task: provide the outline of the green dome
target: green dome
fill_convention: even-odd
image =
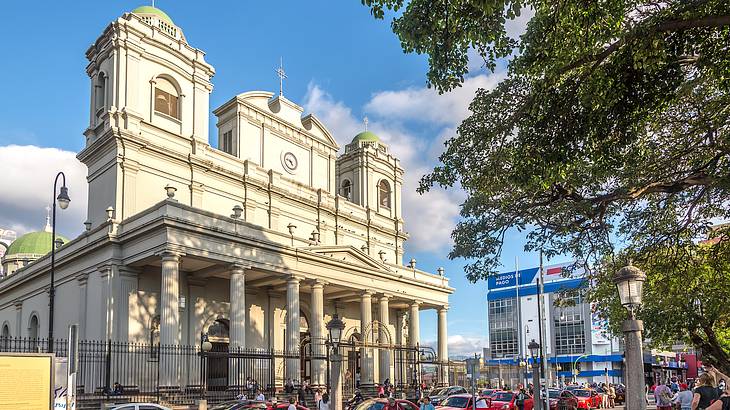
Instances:
[[[360,141],[369,142],[380,142],[380,141],[379,137],[375,134],[369,131],[365,131],[358,134],[353,138],[352,143],[355,143]]]
[[[159,9],[155,7],[149,6],[140,6],[131,11],[132,13],[141,15],[146,14],[155,15],[167,23],[174,26],[174,24],[172,20],[166,13]]]
[[[39,231],[26,234],[13,241],[9,247],[5,255],[5,257],[16,254],[24,254],[45,255],[51,251],[52,233],[45,231]],[[62,240],[64,243],[69,242],[67,238],[57,235],[57,238]]]

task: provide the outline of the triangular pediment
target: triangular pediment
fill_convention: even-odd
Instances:
[[[389,272],[389,268],[380,261],[371,257],[365,253],[351,246],[317,246],[315,247],[307,247],[306,250],[323,256],[355,265],[377,270],[385,272]]]

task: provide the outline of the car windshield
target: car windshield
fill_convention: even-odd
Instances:
[[[513,397],[513,393],[509,392],[497,392],[493,397],[493,401],[500,401],[507,402],[511,401]]]
[[[486,389],[488,390],[484,390],[480,393],[484,396],[488,396],[494,393],[494,390],[490,389]]]
[[[556,398],[560,397],[560,391],[558,390],[549,390],[548,392],[549,398]]]
[[[214,407],[211,407],[210,410],[228,410],[233,409],[242,402],[238,401],[229,401],[220,404]]]
[[[458,408],[466,408],[469,401],[469,397],[449,397],[441,403],[442,406]]]
[[[581,397],[589,397],[591,396],[591,392],[588,390],[576,390],[573,392],[576,396]]]
[[[440,388],[442,389],[438,389],[431,393],[432,396],[442,396],[447,394],[448,388]]]
[[[385,402],[379,402],[371,399],[363,402],[358,405],[355,409],[358,410],[382,410],[385,405]]]

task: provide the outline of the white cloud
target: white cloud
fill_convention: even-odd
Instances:
[[[411,235],[408,246],[409,251],[441,251],[452,244],[451,234],[459,215],[459,205],[465,198],[465,193],[456,189],[444,190],[436,187],[422,196],[416,192],[421,176],[431,171],[444,147],[443,142],[454,135],[457,125],[469,115],[468,107],[478,88],[493,88],[502,77],[503,73],[492,75],[481,75],[468,78],[462,88],[441,95],[432,89],[412,87],[400,90],[388,90],[375,93],[363,108],[370,118],[369,129],[376,133],[390,147],[391,151],[400,160],[405,171],[403,191],[403,212],[406,229]],[[340,145],[344,146],[363,128],[361,120],[354,114],[353,109],[335,98],[316,84],[310,83],[303,105],[306,110],[315,113],[331,131]],[[414,131],[416,122],[419,130],[427,131]]]
[[[57,210],[57,232],[73,239],[83,228],[83,222],[86,218],[87,194],[86,167],[76,159],[75,153],[54,148],[46,148],[29,145],[24,146],[9,145],[0,147],[0,193],[0,227],[15,230],[20,234],[42,229],[45,223],[46,212],[45,208],[52,203],[53,185],[56,174],[60,171],[64,172],[71,202],[67,210]]]
[[[394,90],[382,91],[375,93],[365,107],[366,112],[375,114],[384,119],[401,121],[408,120],[430,123],[436,125],[451,125],[458,124],[469,115],[468,107],[474,97],[476,90],[480,88],[491,89],[499,82],[503,74],[499,73],[495,75],[479,75],[467,78],[462,86],[448,93],[440,94],[433,88],[417,87],[411,87],[404,90]]]
[[[484,347],[487,347],[487,337],[472,336],[468,336],[457,334],[449,336],[447,340],[449,357],[468,356],[473,356],[474,353],[482,353]],[[424,343],[424,345],[437,349],[437,341],[428,341]]]
[[[512,20],[507,20],[505,24],[505,29],[508,36],[516,39],[526,32],[528,22],[534,17],[535,13],[534,9],[531,7],[523,7],[520,12],[520,16],[519,16]]]

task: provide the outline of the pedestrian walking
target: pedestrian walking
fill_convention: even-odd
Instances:
[[[668,379],[665,384],[661,384],[655,387],[654,394],[657,406],[657,410],[672,410],[672,400],[673,396],[670,385],[671,382]]]
[[[297,410],[296,403],[297,405],[297,398],[293,396],[289,398],[289,404],[287,408],[287,410]]]
[[[419,408],[419,410],[435,410],[435,408],[431,402],[430,397],[426,395],[421,401]]]
[[[615,406],[616,390],[613,384],[609,384],[608,387],[608,405],[610,408],[614,408]]]

